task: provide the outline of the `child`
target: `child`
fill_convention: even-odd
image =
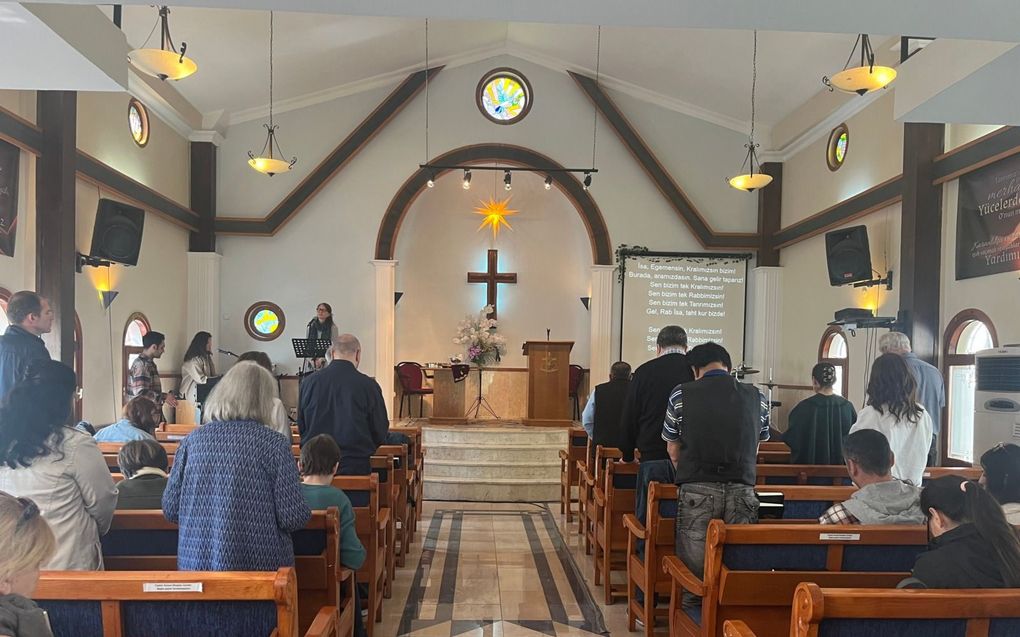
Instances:
[[[162,499],[168,480],[168,456],[163,446],[154,440],[137,440],[126,443],[118,453],[118,464],[125,479],[118,484],[118,494],[117,509],[162,509]]]
[[[33,501],[25,498],[17,498],[0,491],[0,635],[12,637],[53,637],[45,611],[41,609],[30,599],[38,582],[40,567],[52,557],[55,551],[55,537],[47,522],[41,517],[39,509]]]

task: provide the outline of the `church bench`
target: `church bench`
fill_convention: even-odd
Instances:
[[[613,604],[617,598],[626,598],[627,588],[626,579],[622,585],[614,584],[612,580],[612,572],[626,571],[627,563],[628,534],[623,521],[625,514],[634,514],[637,482],[638,464],[611,461],[606,464],[602,488],[597,488],[595,493],[596,507],[601,512],[601,516],[595,520],[595,550],[593,559],[595,584],[600,585],[600,574],[605,580],[604,600],[607,605]]]
[[[816,521],[831,505],[847,500],[858,489],[854,486],[824,486],[802,485],[759,485],[754,488],[759,497],[765,494],[782,494],[784,503],[782,521]],[[780,522],[777,520],[769,520],[770,523]]]
[[[343,608],[340,589],[339,556],[339,515],[335,506],[325,510],[314,511],[305,528],[292,534],[299,594],[303,602],[308,602],[307,606],[302,607],[299,619],[302,630],[309,626],[317,608],[324,606]],[[117,510],[114,515],[109,532],[101,540],[105,569],[112,571],[177,571],[178,526],[166,520],[161,510]],[[353,601],[353,588],[349,596]]]
[[[395,459],[391,456],[371,456],[370,461],[372,474],[378,476],[379,488],[379,503],[380,517],[386,517],[386,524],[380,540],[380,547],[385,566],[384,591],[384,597],[388,599],[392,596],[392,585],[395,578],[395,539],[394,476]]]
[[[819,485],[850,486],[850,480],[844,465],[803,465],[781,464],[759,464],[757,468],[757,484],[762,485]],[[933,467],[925,470],[924,477],[925,482],[948,475],[957,475],[970,480],[977,480],[983,472],[980,468],[966,467]]]
[[[409,439],[407,468],[408,472],[408,496],[413,514],[410,520],[411,533],[408,539],[409,546],[414,543],[418,523],[421,517],[421,504],[423,500],[423,477],[424,465],[423,461],[425,453],[422,443],[421,427],[406,426],[392,429],[393,431],[407,435]]]
[[[98,447],[105,460],[107,465],[111,472],[120,472],[118,461],[118,455],[125,443],[115,442],[97,442]],[[172,466],[173,459],[179,446],[179,442],[160,442],[161,445],[167,453],[169,465],[167,466]]]
[[[368,597],[362,602],[367,605],[370,621],[366,622],[366,627],[369,637],[374,637],[374,624],[382,621],[383,590],[386,577],[386,566],[383,540],[389,520],[389,510],[381,511],[379,504],[380,487],[378,474],[372,474],[368,476],[335,476],[331,485],[344,491],[351,501],[355,516],[356,533],[366,551],[366,560],[356,575],[356,581],[368,586]]]
[[[675,545],[675,521],[677,509],[677,485],[653,482],[648,485],[646,524],[642,525],[633,514],[626,514],[623,520],[628,533],[627,562],[627,577],[628,629],[634,632],[636,619],[643,623],[646,637],[654,636],[657,622],[668,623],[667,608],[657,609],[655,603],[657,594],[668,600],[670,589],[670,579],[660,566],[662,556],[673,554]],[[643,554],[637,553],[637,541],[644,541]],[[643,600],[639,602],[636,593],[639,588],[642,592]]]
[[[412,515],[409,494],[408,445],[401,445],[383,445],[377,448],[375,456],[392,458],[393,462],[392,474],[391,507],[394,526],[394,553],[396,567],[405,567],[405,560],[411,535],[410,522]]]
[[[576,460],[575,464],[578,481],[578,512],[577,535],[583,536],[585,525],[586,508],[589,504],[591,493],[589,486],[593,478],[594,464],[595,446],[592,440],[588,439],[586,443],[586,450],[583,458]]]
[[[840,589],[820,586],[814,583],[801,583],[795,591],[791,622],[787,633],[791,637],[832,637],[878,635],[893,637],[1007,637],[1020,634],[1020,589],[966,589],[910,590]],[[765,637],[743,622],[732,621],[727,629],[727,637]]]
[[[604,493],[605,468],[607,464],[622,459],[622,454],[619,449],[604,447],[597,444],[594,456],[595,460],[591,468],[592,472],[584,476],[585,500],[583,515],[583,532],[585,543],[585,554],[591,554],[595,540],[595,535],[597,523],[602,517],[602,508],[596,498],[596,492],[600,490]]]
[[[573,521],[573,503],[578,502],[574,497],[574,489],[579,486],[578,461],[585,458],[588,440],[587,434],[583,428],[571,427],[568,432],[568,445],[566,449],[559,452],[561,470],[560,479],[560,513],[566,515],[567,525]]]
[[[293,568],[283,568],[274,572],[175,572],[153,571],[117,572],[43,571],[33,598],[46,612],[55,635],[81,637],[112,637],[173,634],[178,635],[232,637],[296,637],[300,634],[298,624],[298,588]],[[337,608],[323,607],[315,613],[314,629],[303,633],[307,637],[337,637]]]
[[[927,529],[921,526],[800,525],[727,525],[720,520],[712,520],[709,526],[706,542],[704,577],[699,578],[673,554],[664,558],[663,567],[672,579],[670,603],[670,634],[674,637],[715,637],[722,634],[723,622],[728,619],[741,619],[761,637],[779,637],[787,633],[790,622],[790,610],[797,584],[808,581],[831,587],[893,588],[909,574],[918,555],[927,550]],[[684,590],[703,597],[700,610],[684,609],[681,602]]]

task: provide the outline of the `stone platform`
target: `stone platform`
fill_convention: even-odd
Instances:
[[[546,502],[558,500],[560,466],[558,451],[567,447],[567,429],[527,427],[516,421],[487,421],[458,426],[423,426],[423,444],[427,450],[424,461],[424,496],[426,500],[490,502]]]

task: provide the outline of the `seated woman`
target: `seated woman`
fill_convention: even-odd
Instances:
[[[154,431],[162,419],[162,412],[151,399],[140,396],[131,399],[124,407],[122,413],[122,419],[111,425],[101,428],[94,436],[97,442],[121,443],[136,440],[146,440],[155,441]]]
[[[827,362],[814,365],[811,373],[814,395],[798,403],[789,414],[788,427],[782,439],[791,449],[791,464],[805,464],[834,465],[843,464],[842,442],[857,419],[856,411],[849,401],[835,393],[833,388],[836,381],[836,368]]]
[[[278,396],[274,396],[271,422],[267,423],[269,427],[285,436],[290,441],[292,436],[292,432],[290,422],[285,405]],[[271,360],[268,355],[263,352],[255,351],[249,351],[244,353],[239,357],[239,361],[251,361],[260,365],[272,374],[273,370],[273,366]]]
[[[39,508],[31,499],[19,498],[0,492],[0,635],[16,637],[53,637],[46,614],[30,599],[36,588],[41,566],[51,559],[56,547],[55,537],[47,522],[41,516]]]
[[[338,507],[340,522],[340,563],[348,568],[356,570],[362,566],[366,557],[366,551],[357,536],[355,528],[355,518],[350,500],[342,490],[331,486],[332,481],[339,466],[340,450],[334,439],[326,434],[320,434],[308,440],[301,449],[299,468],[302,478],[301,490],[310,509],[319,510],[334,506]]]
[[[1007,520],[1011,525],[1020,526],[1020,446],[1014,444],[1000,443],[983,454],[979,461],[984,472],[980,479],[980,484],[986,488],[1002,507]]]
[[[117,509],[154,509],[158,510],[162,508],[162,498],[167,483],[169,466],[167,453],[162,445],[153,440],[139,440],[126,443],[118,453],[118,464],[125,479],[118,484],[118,492]]]
[[[1007,522],[1000,506],[988,492],[975,482],[967,481],[958,476],[946,476],[929,482],[923,489],[920,498],[920,505],[927,518],[929,532],[932,539],[928,551],[918,556],[910,579],[902,583],[900,587],[947,588],[1020,588],[1020,541],[1015,530]]]
[[[117,490],[97,444],[91,436],[68,426],[76,383],[75,373],[68,366],[47,359],[30,362],[25,379],[16,384],[0,408],[0,491],[35,501],[56,537],[56,553],[46,564],[48,570],[102,570],[100,538],[110,527],[117,500]]]
[[[275,379],[262,367],[248,360],[236,364],[213,389],[205,408],[206,424],[194,430],[180,443],[162,501],[165,518],[179,525],[178,564],[179,570],[273,570],[295,564],[291,533],[304,527],[311,515],[301,491],[299,474],[292,454],[290,441],[268,428],[277,391]]]

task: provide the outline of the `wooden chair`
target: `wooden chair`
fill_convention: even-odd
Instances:
[[[424,385],[424,371],[420,363],[404,361],[396,364],[396,372],[401,388],[401,400],[398,418],[402,418],[405,397],[408,404],[409,417],[412,407],[411,401],[413,396],[418,396],[420,401],[419,410],[419,419],[423,416],[424,396],[433,394],[434,390]]]
[[[351,501],[356,520],[356,532],[366,552],[365,562],[356,574],[356,581],[367,585],[369,590],[368,597],[364,602],[367,606],[370,621],[366,622],[366,627],[369,637],[374,637],[374,624],[382,621],[382,611],[383,589],[386,577],[386,566],[381,539],[384,535],[388,524],[389,511],[380,511],[379,500],[380,486],[378,476],[373,474],[369,476],[335,476],[332,485],[343,490]]]
[[[674,554],[663,559],[665,570],[672,579],[670,606],[670,635],[712,637],[722,634],[723,621],[739,618],[760,635],[784,635],[790,624],[790,609],[796,587],[802,581],[813,581],[826,586],[892,588],[909,574],[918,555],[927,550],[927,531],[923,526],[797,525],[727,525],[720,520],[711,520],[706,541],[704,576],[700,579]],[[702,597],[701,607],[684,608],[681,601],[683,590]]]
[[[604,489],[596,489],[596,507],[602,510],[601,518],[596,520],[594,567],[594,577],[596,585],[600,584],[600,573],[605,579],[605,604],[611,605],[619,598],[626,598],[627,592],[626,579],[622,585],[615,585],[612,580],[612,573],[627,570],[627,559],[628,535],[623,519],[626,514],[634,514],[637,482],[638,463],[608,462],[605,468]]]
[[[877,590],[873,589],[836,589],[805,582],[799,585],[795,591],[791,623],[787,633],[791,637],[822,637],[826,635],[877,635],[901,637],[926,637],[952,635],[971,637],[1004,637],[1020,634],[1020,589]],[[725,634],[729,637],[754,637],[760,634],[741,621],[728,621]]]
[[[571,427],[568,433],[568,446],[566,450],[559,450],[559,456],[561,465],[560,484],[560,513],[566,515],[566,521],[569,525],[573,519],[573,511],[572,504],[578,501],[573,495],[575,487],[579,487],[578,461],[585,459],[587,446],[589,440],[587,434],[583,428]]]
[[[217,635],[227,637],[296,637],[300,634],[298,624],[298,591],[294,568],[282,568],[275,572],[176,572],[154,571],[112,572],[51,571],[42,573],[33,599],[46,611],[55,635],[73,635],[77,637],[121,637],[125,635]],[[315,613],[316,618],[305,637],[337,636],[337,608],[324,606]]]
[[[408,445],[383,445],[378,447],[375,455],[393,458],[392,487],[392,507],[394,523],[394,541],[395,563],[397,567],[404,567],[410,539],[413,534],[411,520],[413,516],[410,503],[409,492],[409,458]]]
[[[380,517],[385,517],[387,522],[380,537],[380,546],[385,565],[384,592],[384,597],[388,599],[392,597],[392,585],[395,578],[395,516],[394,473],[395,459],[390,456],[372,456],[370,459],[372,474],[378,476],[379,486],[379,497]]]
[[[668,625],[668,608],[657,609],[655,602],[656,594],[667,600],[670,593],[671,580],[661,567],[662,556],[674,555],[675,541],[675,524],[678,489],[676,485],[653,482],[648,485],[647,518],[645,525],[641,525],[633,514],[624,515],[624,524],[628,531],[627,565],[628,585],[627,593],[628,607],[628,629],[633,632],[636,628],[636,619],[643,623],[646,637],[653,637],[658,621]],[[636,542],[644,541],[643,554],[638,554]],[[640,588],[644,599],[639,604],[636,593]]]

